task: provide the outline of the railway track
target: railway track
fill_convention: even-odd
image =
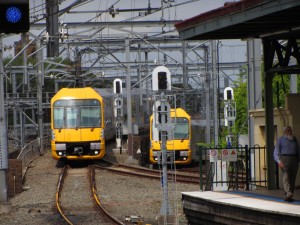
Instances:
[[[118,225],[123,225],[124,223],[120,221],[116,218],[111,215],[102,205],[97,193],[95,178],[95,170],[91,165],[87,168],[71,168],[67,166],[64,166],[61,173],[57,187],[56,196],[56,207],[58,211],[62,217],[64,221],[71,225],[82,224],[89,224]],[[77,198],[79,200],[73,200]]]
[[[158,179],[160,180],[162,175],[161,172],[162,171],[150,169],[143,167],[124,164],[108,162],[109,161],[104,161],[100,163],[93,166],[97,169],[104,169],[119,174],[144,177],[154,179]],[[176,172],[172,171],[168,171],[168,179],[176,179],[177,182],[180,182],[194,184],[199,184],[199,175]]]
[[[161,171],[157,170],[149,169],[144,167],[125,164],[119,163],[115,163],[107,161],[102,161],[101,164],[94,165],[96,169],[105,169],[115,173],[132,176],[137,176],[155,179],[161,179]],[[187,169],[189,170],[184,170],[168,171],[168,179],[176,179],[176,182],[191,184],[200,184],[200,175],[199,171],[193,170]],[[244,189],[245,185],[245,178],[243,174],[239,173],[237,174],[238,178],[238,183],[231,179],[236,175],[229,173],[229,185],[231,189],[236,189],[235,185],[238,185],[240,189]],[[206,176],[203,170],[202,179],[203,184],[206,183]]]

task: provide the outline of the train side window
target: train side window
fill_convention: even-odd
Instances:
[[[54,128],[63,128],[64,126],[64,109],[62,108],[54,108],[53,113],[54,111],[54,116],[53,114],[54,120]]]

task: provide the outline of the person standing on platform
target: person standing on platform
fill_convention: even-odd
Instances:
[[[296,138],[292,133],[292,129],[289,125],[284,128],[284,135],[278,138],[274,151],[274,158],[278,165],[282,169],[283,187],[285,192],[285,196],[284,200],[290,202],[294,201],[293,196],[298,168],[298,164],[300,159],[300,149],[298,144],[298,140]]]

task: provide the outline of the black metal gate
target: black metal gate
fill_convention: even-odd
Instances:
[[[266,147],[264,146],[254,145],[252,148],[247,145],[235,147],[232,146],[224,148],[220,147],[207,147],[199,146],[199,167],[201,176],[200,177],[200,190],[207,191],[218,189],[231,189],[236,190],[240,189],[249,190],[256,186],[267,187],[267,176]]]

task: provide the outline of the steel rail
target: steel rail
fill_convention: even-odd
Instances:
[[[60,196],[64,180],[65,177],[67,172],[68,167],[66,166],[64,166],[64,167],[61,174],[59,178],[59,181],[57,187],[56,196],[55,194],[56,200],[56,207],[60,214],[63,218],[68,224],[73,225],[73,223],[67,218],[63,212],[63,211],[60,206]]]
[[[90,179],[91,189],[92,195],[95,201],[103,213],[108,217],[115,223],[118,225],[125,225],[124,223],[119,220],[115,217],[110,214],[101,203],[101,202],[98,196],[97,192],[97,188],[95,178],[95,170],[94,166],[91,166],[90,169]]]
[[[115,164],[113,165],[118,166],[114,168],[110,167],[103,167],[100,165],[94,165],[96,169],[102,169],[121,174],[132,175],[147,178],[160,180],[161,178],[159,171],[143,168],[137,167],[121,164]],[[176,175],[176,181],[178,182],[194,184],[199,184],[199,177],[180,174],[170,174],[169,172],[168,176]],[[138,170],[138,172],[134,171]],[[126,170],[123,169],[127,168],[126,169]]]

